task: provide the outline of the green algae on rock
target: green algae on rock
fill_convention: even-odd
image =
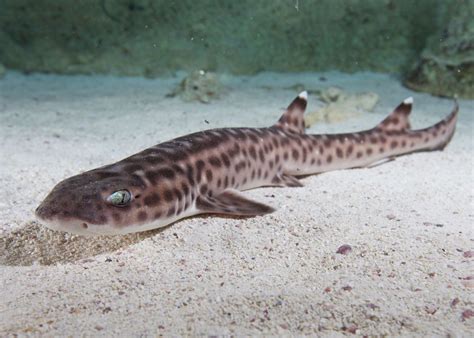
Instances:
[[[435,34],[429,39],[428,46],[422,53],[420,59],[414,68],[408,75],[405,81],[405,85],[411,89],[428,92],[441,96],[458,97],[469,99],[474,99],[474,3],[473,0],[461,1],[461,5],[456,7],[449,23],[441,32]]]

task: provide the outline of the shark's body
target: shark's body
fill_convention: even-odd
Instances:
[[[405,99],[389,116],[373,129],[354,133],[326,135],[305,135],[303,115],[307,102],[307,95],[304,91],[289,106],[277,124],[269,128],[230,128],[202,131],[159,144],[116,163],[88,171],[60,182],[36,210],[37,217],[50,228],[81,234],[123,234],[148,230],[165,226],[182,218],[203,213],[212,213],[249,216],[266,214],[274,211],[271,207],[245,198],[238,191],[264,186],[301,186],[297,176],[319,173],[332,170],[367,166],[378,161],[413,152],[443,149],[455,131],[458,107],[442,121],[428,128],[420,130],[410,130],[408,119],[412,104],[412,98]]]

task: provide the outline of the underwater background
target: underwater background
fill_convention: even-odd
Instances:
[[[42,72],[64,74],[110,74],[148,77],[152,78],[172,73],[178,70],[201,70],[237,74],[254,74],[264,71],[291,72],[337,70],[348,72],[365,71],[389,72],[399,75],[409,87],[441,95],[474,98],[474,1],[470,0],[276,0],[272,1],[192,0],[171,1],[157,0],[0,0],[0,62],[7,68],[29,72]]]
[[[219,336],[348,336],[473,337],[474,177],[474,0],[64,0],[0,0],[0,336],[92,337]],[[88,170],[107,165],[155,145],[180,136],[212,128],[267,127],[275,123],[291,101],[304,89],[309,93],[304,125],[308,134],[351,133],[373,128],[403,101],[414,102],[410,122],[413,129],[426,128],[444,119],[459,103],[456,133],[443,151],[417,152],[376,165],[301,177],[301,188],[264,187],[243,192],[246,197],[276,208],[274,214],[245,218],[208,215],[186,218],[167,227],[129,235],[85,237],[48,229],[34,217],[35,209],[58,182]]]

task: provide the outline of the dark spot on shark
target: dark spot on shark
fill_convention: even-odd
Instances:
[[[352,153],[354,148],[352,144],[350,145],[349,145],[346,151],[346,156],[349,157]]]
[[[156,193],[152,193],[144,198],[144,205],[150,207],[155,206],[160,203],[160,198],[158,194]]]
[[[175,215],[176,210],[174,206],[170,207],[167,213],[167,217],[170,217]]]
[[[106,171],[99,171],[94,174],[96,175],[98,179],[104,179],[114,177],[121,176],[122,174],[118,172]]]
[[[299,154],[297,150],[295,149],[293,149],[292,152],[292,156],[295,161],[298,160],[299,156]]]
[[[174,190],[173,188],[174,195],[175,195],[177,200],[179,200],[183,198],[183,194],[179,189],[175,188]]]
[[[188,195],[190,191],[190,188],[184,181],[181,186],[183,191],[185,195]]]
[[[122,169],[126,172],[129,173],[133,173],[137,171],[143,170],[144,169],[142,165],[138,164],[128,164]]]
[[[194,185],[195,184],[194,177],[194,170],[192,166],[188,164],[186,169],[186,175],[190,185]]]
[[[257,158],[257,156],[256,151],[254,146],[250,146],[249,151],[249,153],[252,159],[256,160]]]
[[[147,171],[145,174],[145,176],[150,183],[154,185],[156,184],[159,178],[159,176],[157,172],[155,171]]]
[[[165,201],[169,202],[173,201],[173,195],[172,191],[168,190],[165,190],[163,194]]]
[[[148,217],[147,213],[144,211],[140,211],[137,216],[137,219],[140,223],[141,222],[145,221]]]
[[[163,177],[167,179],[171,180],[175,178],[175,172],[169,168],[162,168],[157,171],[157,175],[160,177]]]
[[[211,182],[213,178],[213,174],[212,174],[211,170],[207,170],[206,173],[206,178],[208,182]]]
[[[221,156],[223,162],[226,167],[229,168],[231,164],[228,156],[227,156],[224,152]]]
[[[216,156],[211,156],[209,159],[209,163],[213,166],[217,168],[220,168],[222,164],[220,159]]]

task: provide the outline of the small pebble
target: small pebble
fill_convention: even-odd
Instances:
[[[471,258],[474,257],[474,251],[468,250],[470,251],[466,251],[463,253],[463,257],[467,258]]]
[[[347,291],[351,291],[352,289],[352,287],[350,286],[346,286],[342,287],[342,290]]]
[[[386,219],[392,220],[396,219],[396,216],[392,214],[390,214],[386,216],[388,218]]]
[[[346,332],[350,332],[349,333],[355,334],[358,328],[357,325],[353,324],[350,324],[349,326],[341,328]]]
[[[457,298],[455,298],[451,301],[450,305],[452,308],[456,307],[456,305],[460,302],[459,298],[455,297]]]
[[[470,310],[466,310],[462,312],[462,321],[466,321],[465,320],[470,318],[473,316],[474,316],[474,311]]]
[[[433,315],[437,312],[438,308],[436,306],[432,305],[427,305],[429,306],[425,306],[425,310],[428,314]]]
[[[344,255],[346,255],[350,252],[352,251],[352,247],[349,245],[345,244],[341,246],[337,249],[336,253]]]

